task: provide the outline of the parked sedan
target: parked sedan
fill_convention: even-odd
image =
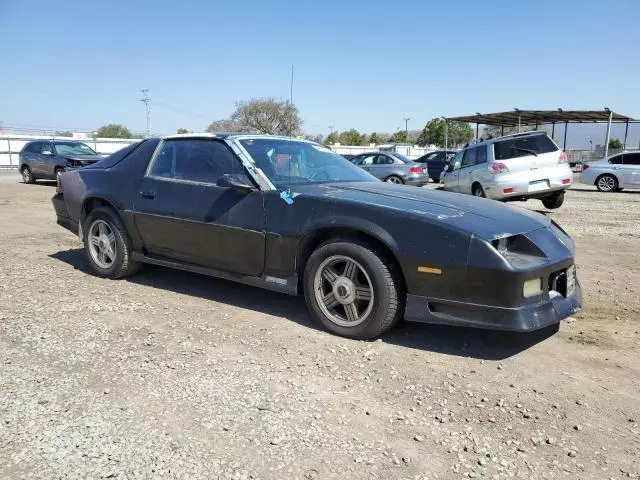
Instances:
[[[398,153],[390,152],[368,152],[354,157],[350,161],[376,177],[388,183],[402,184],[406,184],[419,187],[428,184],[429,178],[427,167],[419,164]]]
[[[80,235],[89,266],[97,276],[116,279],[134,274],[142,264],[148,263],[205,274],[289,294],[303,293],[312,316],[327,330],[347,337],[365,339],[379,336],[402,318],[413,321],[517,331],[535,330],[558,322],[580,309],[580,287],[575,274],[573,241],[564,231],[541,214],[484,199],[384,183],[317,143],[287,138],[256,135],[190,134],[143,140],[91,166],[62,173],[53,203],[59,224]]]
[[[605,159],[583,164],[579,180],[582,183],[596,186],[599,191],[606,192],[618,191],[624,188],[640,189],[640,152],[624,152]]]
[[[441,174],[445,169],[453,155],[457,152],[453,150],[440,150],[436,151],[430,152],[415,161],[418,163],[427,165],[429,177],[435,181],[433,182],[439,183]]]
[[[81,167],[94,163],[106,156],[98,154],[85,143],[74,141],[59,141],[39,140],[26,143],[19,155],[20,162],[19,167],[24,183],[33,183],[38,179],[54,179],[68,167]]]

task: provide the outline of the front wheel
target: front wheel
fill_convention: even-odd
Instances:
[[[25,166],[22,167],[21,172],[22,177],[25,184],[31,184],[35,183],[35,179],[29,167],[25,165]]]
[[[328,331],[341,336],[358,339],[369,339],[377,337],[393,326],[404,313],[405,296],[400,275],[393,264],[382,254],[366,244],[351,239],[334,239],[322,244],[310,257],[304,270],[304,292],[307,306],[317,321]]]
[[[131,275],[137,271],[138,267],[132,255],[131,239],[117,214],[111,208],[98,208],[90,212],[85,221],[83,229],[85,254],[93,271],[100,277],[115,279],[121,278]]]
[[[552,196],[541,199],[543,204],[545,208],[550,209],[557,209],[563,204],[565,193],[561,192]]]

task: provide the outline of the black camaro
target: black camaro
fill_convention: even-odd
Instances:
[[[256,135],[201,134],[148,139],[128,147],[95,164],[61,174],[53,201],[59,224],[77,233],[84,242],[87,259],[96,275],[115,279],[133,274],[143,262],[202,273],[290,294],[303,293],[312,315],[329,331],[352,338],[371,338],[380,335],[401,318],[414,321],[529,332],[558,322],[580,309],[580,287],[575,275],[573,241],[563,230],[543,215],[483,198],[383,183],[323,146],[307,141]]]

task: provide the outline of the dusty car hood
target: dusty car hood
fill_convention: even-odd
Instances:
[[[550,221],[544,215],[519,207],[492,200],[466,195],[436,190],[377,182],[351,183],[296,186],[295,192],[304,195],[316,196],[343,201],[360,202],[402,212],[408,217],[425,219],[447,223],[461,229],[488,239],[520,233],[524,233],[550,226]]]
[[[103,159],[104,158],[106,158],[106,155],[62,155],[65,159],[77,161],[85,163],[93,163]]]

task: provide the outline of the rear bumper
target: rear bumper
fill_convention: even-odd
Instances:
[[[404,178],[405,183],[408,185],[421,187],[428,184],[429,182],[429,176],[427,175],[409,175]]]
[[[67,229],[76,235],[78,232],[78,222],[72,219],[69,214],[64,201],[63,195],[58,193],[53,196],[51,200],[55,211],[57,219],[56,218],[57,224]]]
[[[535,305],[530,305],[514,308],[506,308],[436,299],[415,295],[407,295],[405,319],[409,321],[508,331],[525,332],[538,330],[557,323],[581,310],[581,285],[577,283],[573,294],[565,297],[553,291],[548,301]]]
[[[540,169],[535,175],[531,173],[504,174],[498,175],[491,181],[482,184],[487,197],[494,199],[519,198],[541,198],[550,194],[568,189],[571,185],[573,181],[573,173],[568,167],[566,168]],[[532,181],[539,181],[540,183],[532,185]],[[506,189],[510,189],[510,193],[505,193]]]

